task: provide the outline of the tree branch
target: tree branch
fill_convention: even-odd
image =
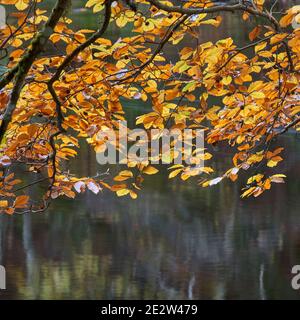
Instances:
[[[95,42],[98,38],[102,37],[102,36],[106,30],[109,24],[111,15],[111,4],[112,0],[106,0],[105,3],[105,12],[104,21],[101,28],[96,32],[86,41],[79,46],[71,53],[67,56],[66,57],[50,80],[49,83],[51,85],[57,80],[58,80],[62,72],[72,61],[79,53],[88,47]]]
[[[89,46],[102,36],[107,29],[110,21],[111,13],[111,4],[112,0],[105,0],[105,6],[104,21],[101,28],[96,32],[86,41],[73,50],[73,52],[66,56],[64,60],[58,68],[55,73],[52,77],[47,83],[48,89],[52,97],[56,104],[56,108],[57,124],[59,130],[58,134],[65,131],[62,125],[64,117],[61,108],[62,104],[59,98],[56,93],[53,85],[55,81],[57,81],[63,71],[72,61],[78,54]]]
[[[190,15],[208,13],[214,13],[222,11],[227,12],[241,11],[245,11],[253,15],[260,16],[269,20],[274,26],[277,31],[280,27],[279,24],[275,18],[271,15],[263,11],[256,10],[255,8],[248,6],[244,4],[238,3],[231,5],[218,5],[206,8],[187,8],[176,6],[170,6],[163,4],[158,0],[148,0],[151,4],[158,8],[167,12],[175,12],[183,14]]]
[[[300,117],[298,117],[282,129],[277,135],[280,135],[287,132],[288,130],[296,125],[300,122]]]
[[[10,100],[6,109],[3,116],[2,122],[0,128],[0,141],[2,141],[4,135],[11,120],[14,109],[15,110],[24,82],[25,78],[31,67],[36,58],[43,49],[45,45],[53,31],[57,23],[64,13],[67,7],[70,0],[57,0],[56,4],[49,18],[44,27],[32,41],[31,43],[31,47],[20,61],[15,67],[11,69],[7,76],[0,82],[0,88],[8,83],[15,77],[14,87],[12,91]]]

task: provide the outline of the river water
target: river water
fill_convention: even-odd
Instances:
[[[275,143],[285,147],[285,162],[277,169],[288,176],[286,184],[277,186],[257,199],[240,200],[240,184],[226,182],[212,188],[203,189],[192,183],[176,180],[168,181],[166,172],[162,169],[160,174],[148,178],[138,199],[134,201],[127,198],[119,198],[107,191],[96,196],[89,193],[74,200],[63,199],[55,201],[46,213],[15,216],[0,216],[0,263],[6,267],[7,277],[7,291],[0,290],[0,298],[11,299],[228,299],[300,299],[300,292],[293,290],[290,283],[292,266],[300,263],[300,184],[299,180],[300,170],[298,163],[300,156],[299,136],[288,134]],[[199,34],[199,38],[213,40],[232,35],[242,44],[246,39],[248,30],[236,16],[227,16],[221,29],[209,29]],[[71,170],[83,175],[93,175],[99,170],[94,153],[83,146],[78,160],[71,165]],[[95,27],[97,19],[89,13],[74,9],[74,18],[77,24],[89,28]],[[130,117],[146,111],[150,107],[128,103],[125,108]],[[215,164],[219,168],[225,167],[229,157],[226,151],[219,150]],[[115,30],[111,30],[112,38],[116,37]],[[82,1],[76,1],[78,9]]]

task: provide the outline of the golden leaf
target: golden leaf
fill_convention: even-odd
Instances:
[[[152,166],[146,166],[148,167],[144,168],[142,172],[146,174],[151,175],[156,174],[159,170]]]

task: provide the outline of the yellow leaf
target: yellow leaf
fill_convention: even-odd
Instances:
[[[256,53],[262,50],[266,47],[267,43],[268,42],[263,42],[255,46],[255,51]]]
[[[261,57],[267,58],[271,58],[272,57],[272,53],[269,51],[261,51],[257,54]]]
[[[286,175],[282,174],[276,174],[274,175],[273,175],[269,178],[286,178]]]
[[[88,0],[86,4],[84,5],[87,7],[91,7],[95,5],[101,3],[99,4],[104,3],[104,0]]]
[[[156,90],[157,87],[157,85],[156,81],[152,80],[148,80],[150,81],[147,81],[147,85],[151,88],[155,88]]]
[[[127,195],[129,192],[130,194],[130,190],[128,189],[120,189],[122,190],[118,190],[116,193],[118,197],[119,195],[119,197]]]
[[[259,91],[255,91],[253,92],[249,95],[252,95],[250,96],[256,99],[261,99],[265,98],[265,94],[263,92]]]
[[[252,187],[250,188],[244,192],[241,196],[243,198],[252,194],[256,188],[257,187]]]
[[[143,25],[143,30],[147,32],[150,31],[152,31],[155,27],[154,21],[155,20],[149,19],[145,21]]]
[[[8,201],[6,200],[1,200],[0,203],[0,207],[2,207],[3,208],[8,206]]]
[[[137,193],[133,192],[135,191],[130,190],[130,196],[132,199],[136,199],[137,197]]]
[[[285,33],[281,34],[277,34],[270,39],[270,44],[274,44],[283,40],[287,35],[288,34]]]
[[[194,90],[196,86],[197,82],[196,81],[192,81],[190,82],[186,85],[185,86],[182,91],[185,92],[190,92]]]
[[[273,167],[277,166],[278,162],[282,161],[283,159],[279,156],[275,156],[277,157],[274,157],[268,161],[267,166],[269,167]]]
[[[29,0],[18,0],[15,4],[15,6],[18,10],[22,11],[26,9],[28,6],[28,4]]]
[[[173,171],[169,174],[169,179],[176,177],[180,172],[182,172],[183,169],[181,168],[179,169],[177,169]]]
[[[156,174],[159,170],[155,168],[152,166],[147,166],[143,171],[143,173],[150,175]]]
[[[200,22],[199,24],[204,24],[213,25],[214,27],[218,27],[222,21],[222,17],[221,16],[217,16],[215,19],[211,19],[205,20]]]
[[[125,171],[121,171],[114,179],[116,181],[124,181],[132,177],[133,177],[133,173],[132,172],[128,170],[123,170]]]
[[[128,20],[125,14],[121,14],[116,20],[116,22],[117,26],[121,28],[125,26],[127,24]]]
[[[284,16],[280,21],[280,26],[282,27],[286,27],[292,23],[294,16],[293,12],[290,12],[290,13]]]
[[[185,167],[181,164],[174,164],[176,165],[172,165],[172,166],[168,168],[168,170],[180,168],[181,168]]]
[[[94,5],[93,12],[96,13],[102,11],[102,10],[104,7],[104,5],[103,4],[99,4],[95,6]]]
[[[258,175],[255,175],[251,177],[247,180],[247,184],[250,184],[254,182],[260,182],[264,176],[265,175],[260,174],[256,174]]]
[[[224,77],[222,80],[222,83],[225,85],[229,85],[232,81],[232,77],[230,76],[226,76],[228,77]]]
[[[67,45],[66,49],[66,53],[69,55],[75,50],[77,46],[73,43],[71,43]]]

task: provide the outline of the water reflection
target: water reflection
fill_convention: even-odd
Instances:
[[[300,292],[294,291],[290,285],[292,265],[300,264],[300,200],[298,196],[300,185],[298,178],[300,172],[298,164],[300,156],[299,139],[291,134],[281,140],[287,149],[284,156],[289,158],[281,168],[288,176],[287,184],[275,187],[257,200],[239,200],[240,188],[238,184],[224,183],[211,189],[202,189],[191,183],[183,183],[178,180],[166,183],[167,177],[165,172],[147,179],[145,187],[139,198],[133,202],[105,192],[99,196],[88,194],[75,200],[57,200],[47,213],[8,217],[0,215],[0,261],[7,269],[7,291],[0,291],[0,298],[43,299],[165,299],[258,299],[299,298]],[[97,168],[94,152],[83,149],[82,154],[72,168],[80,174],[94,175]],[[227,27],[213,37],[221,37],[239,23],[233,19]],[[217,166],[224,167],[227,160],[221,152]],[[138,107],[131,105],[131,117],[139,112]],[[238,35],[242,42],[245,32],[240,29]]]
[[[296,137],[288,136],[283,141],[292,155],[283,169],[289,176],[287,185],[275,187],[267,194],[256,200],[239,200],[239,185],[226,183],[211,189],[201,189],[192,184],[184,184],[179,181],[167,184],[165,174],[149,178],[141,196],[135,201],[119,198],[107,192],[100,196],[87,195],[74,201],[56,201],[48,213],[12,217],[1,216],[0,225],[0,262],[6,266],[8,275],[7,292],[0,291],[1,298],[23,298],[62,299],[66,298],[101,299],[133,298],[216,299],[249,298],[253,299],[276,298],[299,298],[299,294],[290,287],[290,269],[295,264],[300,264],[300,244],[299,185],[297,175],[300,152]],[[89,170],[96,170],[93,159]]]

